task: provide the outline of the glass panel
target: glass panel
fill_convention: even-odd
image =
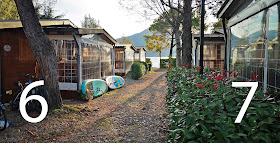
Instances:
[[[263,82],[263,73],[264,55],[265,51],[264,38],[264,30],[263,32],[266,16],[266,15],[264,11],[261,12],[243,21],[232,27],[231,28],[231,43],[232,51],[231,62],[232,66],[231,69],[236,70],[234,71],[239,72],[239,76],[245,79],[252,79],[253,75],[257,77],[256,80],[260,82]]]
[[[89,79],[100,79],[101,74],[100,60],[101,60],[100,57],[99,47],[98,47],[95,45],[88,44],[82,43],[82,78],[83,81]]]
[[[112,52],[113,48],[111,47],[106,46],[102,46],[101,49],[101,77],[104,78],[107,76],[111,76],[113,74],[112,69]]]
[[[277,88],[280,89],[280,70],[279,72],[280,66],[280,60],[279,41],[280,40],[279,37],[280,33],[279,29],[280,25],[279,20],[279,7],[277,4],[269,9],[269,28],[268,35],[269,33],[268,52],[268,86],[273,88]]]
[[[76,83],[77,81],[77,48],[75,42],[72,40],[52,40],[53,46],[55,50],[56,55],[58,64],[59,80],[59,82],[63,82]]]

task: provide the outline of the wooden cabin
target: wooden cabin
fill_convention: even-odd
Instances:
[[[215,69],[222,69],[224,68],[225,50],[225,44],[223,30],[222,28],[216,28],[213,33],[204,35],[204,51],[203,63],[204,67]],[[193,43],[194,49],[193,59],[195,62],[195,66],[199,66],[200,56],[200,34],[193,34],[194,44]]]
[[[107,76],[114,75],[114,45],[116,44],[116,40],[103,29],[80,29],[69,20],[65,19],[60,20],[40,20],[40,22],[44,31],[52,42],[57,57],[59,77],[59,85],[61,92],[63,98],[77,98],[78,94],[77,94],[81,87],[82,82],[87,79],[92,79],[94,78],[101,79]],[[11,94],[18,90],[17,81],[26,82],[26,78],[20,75],[21,74],[39,75],[38,72],[38,66],[31,50],[27,39],[25,35],[20,21],[15,20],[13,21],[0,21],[0,31],[1,63],[1,81],[0,83],[2,99],[7,102],[12,98]]]
[[[143,47],[136,47],[135,56],[135,61],[146,62],[146,54],[147,50]]]
[[[118,44],[116,45],[115,46],[115,73],[119,75],[126,75],[131,69],[131,67],[133,63],[135,60],[135,52],[138,50],[132,45],[134,44]]]

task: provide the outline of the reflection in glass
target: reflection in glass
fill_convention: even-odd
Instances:
[[[269,33],[268,41],[269,39],[268,46],[268,86],[271,87],[280,89],[280,61],[279,42],[279,19],[279,7],[277,4],[269,9],[269,28],[268,35]]]
[[[264,26],[266,17],[266,13],[263,11],[243,21],[232,27],[231,28],[231,40],[232,54],[231,61],[232,65],[231,66],[231,70],[235,70],[234,71],[239,73],[239,76],[244,78],[245,79],[251,79],[252,75],[257,77],[257,81],[262,82],[263,82],[263,73],[264,55],[265,51],[264,38],[264,31],[262,30]]]

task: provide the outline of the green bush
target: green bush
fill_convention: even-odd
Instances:
[[[141,63],[145,66],[145,70],[144,74],[147,74],[148,72],[148,64],[145,62],[139,62]]]
[[[138,62],[134,62],[132,65],[131,70],[131,78],[134,79],[138,79],[144,75],[145,73],[145,67],[142,63]]]
[[[201,78],[198,73],[199,69],[171,68],[168,72],[166,77],[168,86],[166,98],[167,102],[168,120],[169,131],[168,142],[208,142],[213,143],[217,142],[221,143],[226,142],[280,142],[280,101],[277,101],[275,96],[264,94],[261,90],[257,90],[240,124],[235,124],[234,122],[249,92],[250,88],[236,88],[232,87],[232,81],[223,76],[226,72],[224,71],[204,70],[205,75]],[[227,73],[234,74],[232,72]]]
[[[148,58],[146,58],[146,62],[148,66],[148,71],[152,71],[152,63],[150,59]]]
[[[160,62],[160,68],[168,68],[169,63],[169,59],[161,59]],[[176,67],[176,58],[171,58],[171,67]]]

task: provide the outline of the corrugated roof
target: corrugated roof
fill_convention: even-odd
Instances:
[[[204,37],[207,38],[221,38],[222,37],[223,39],[224,35],[222,34],[204,34]],[[193,35],[195,38],[200,37],[200,34],[193,34]]]
[[[100,37],[104,38],[107,37],[107,39],[111,41],[110,43],[115,44],[118,42],[104,29],[100,29],[92,28],[93,29],[87,28],[79,28],[78,30],[80,35],[96,34],[100,34],[104,35]],[[108,40],[107,42],[109,42]]]
[[[135,51],[136,51],[136,47],[132,44],[116,44],[115,46],[116,48],[121,47],[130,47]]]
[[[138,50],[144,49],[142,50],[147,51],[145,48],[146,47],[134,47]]]
[[[42,27],[53,26],[70,26],[74,28],[79,28],[68,19],[42,19],[40,20],[39,21]],[[15,28],[21,28],[22,26],[22,24],[20,20],[0,20],[0,29]]]

